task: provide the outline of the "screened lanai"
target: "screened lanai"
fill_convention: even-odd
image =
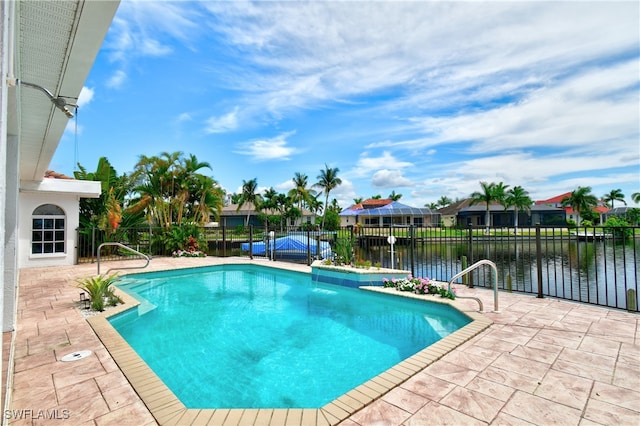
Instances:
[[[353,225],[358,224],[362,226],[373,227],[387,227],[392,225],[403,226],[440,226],[440,214],[426,207],[420,208],[412,207],[395,201],[377,208],[347,209],[340,213],[343,223]]]

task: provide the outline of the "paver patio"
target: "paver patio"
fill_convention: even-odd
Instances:
[[[344,426],[357,425],[526,424],[640,425],[640,332],[638,315],[589,305],[500,292],[500,313],[485,312],[493,325],[342,422]],[[14,337],[14,363],[8,366],[12,381],[10,410],[3,415],[13,425],[65,424],[92,425],[152,425],[156,421],[78,309],[79,290],[72,286],[75,278],[96,275],[95,263],[68,267],[24,269],[20,271],[17,327]],[[210,410],[207,415],[175,420],[176,424],[265,424],[265,415],[229,417],[224,410]],[[247,262],[247,259],[194,258],[156,258],[146,270],[157,270],[218,264],[224,262]],[[322,424],[327,419],[306,419],[299,410],[290,410],[286,417],[271,417],[271,424]],[[493,308],[493,293],[488,290],[458,286],[459,294],[481,298],[487,311]],[[74,362],[60,362],[64,355],[81,350],[92,350],[91,356]],[[457,299],[454,303],[467,309],[477,309],[477,301]],[[279,266],[305,271],[310,267],[277,262]],[[105,266],[112,267],[117,263],[110,262]]]

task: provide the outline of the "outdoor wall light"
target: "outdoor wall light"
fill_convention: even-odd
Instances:
[[[43,92],[56,107],[65,113],[68,118],[73,118],[74,114],[69,110],[68,106],[70,107],[77,108],[77,105],[67,103],[66,99],[62,97],[58,96],[54,96],[50,91],[43,87],[39,85],[32,83],[27,82],[20,80],[15,81],[20,85],[22,85],[37,89]]]

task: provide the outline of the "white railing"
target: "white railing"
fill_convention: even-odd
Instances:
[[[494,272],[494,280],[493,284],[494,294],[494,308],[493,312],[499,313],[498,294],[498,274],[497,267],[495,263],[489,260],[484,259],[476,262],[462,271],[458,273],[451,278],[448,283],[448,288],[451,292],[451,286],[454,281],[459,278],[471,272],[481,266],[486,265],[490,266]],[[484,310],[482,301],[478,298],[474,297],[469,297],[459,296],[459,298],[475,299],[479,303],[481,312],[485,311]]]
[[[146,259],[146,264],[143,266],[135,266],[123,267],[111,268],[106,271],[107,275],[111,270],[118,269],[140,269],[145,268],[149,265],[150,257],[132,248],[120,243],[114,242],[106,242],[99,245],[97,252],[97,272],[100,276],[100,263],[101,257],[100,255],[102,247],[107,246],[116,246],[129,251],[138,255]]]

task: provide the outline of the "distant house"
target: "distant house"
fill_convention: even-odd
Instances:
[[[482,203],[474,205],[471,205],[472,198],[467,198],[451,204],[438,210],[442,217],[442,222],[444,226],[451,227],[484,226],[486,215],[486,205]],[[565,224],[565,213],[564,209],[545,205],[535,205],[530,207],[529,211],[520,210],[518,214],[518,225],[522,227],[533,226],[538,223],[542,225],[554,225]],[[497,203],[490,204],[490,226],[515,226],[514,213],[515,208],[511,207],[505,210],[503,206]]]
[[[238,211],[238,204],[231,204],[223,207],[219,219],[219,226],[223,226],[229,228],[234,228],[246,225],[247,215],[249,215],[249,225],[263,227],[265,222],[260,219],[261,214],[272,215],[278,215],[281,213],[275,210],[268,209],[257,211],[252,203],[244,203]],[[317,215],[308,210],[303,208],[301,212],[302,217],[293,219],[289,219],[285,226],[294,228],[302,226],[304,224],[313,224]]]
[[[459,211],[469,206],[471,202],[471,198],[467,198],[450,204],[437,210],[437,211],[441,216],[441,222],[443,226],[448,227],[453,227],[458,226],[458,221],[457,217]]]
[[[625,219],[627,218],[627,214],[633,209],[639,209],[636,207],[622,206],[620,207],[616,207],[612,209],[611,209],[603,215],[603,220],[605,221],[612,217],[615,217]]]
[[[572,220],[577,222],[578,218],[578,213],[573,210],[570,206],[562,207],[562,200],[570,196],[571,196],[571,192],[567,192],[548,199],[535,201],[535,205],[538,206],[543,205],[548,207],[552,207],[564,210],[565,216],[565,224],[567,220]],[[610,209],[600,202],[593,210],[594,212],[599,214],[600,218],[600,222],[603,222],[603,217],[608,213]]]
[[[369,199],[360,203],[353,205],[339,213],[341,227],[358,225],[366,227],[388,227],[392,225],[403,226],[413,225],[414,226],[440,226],[440,214],[427,208],[418,208],[409,206],[390,199]]]

